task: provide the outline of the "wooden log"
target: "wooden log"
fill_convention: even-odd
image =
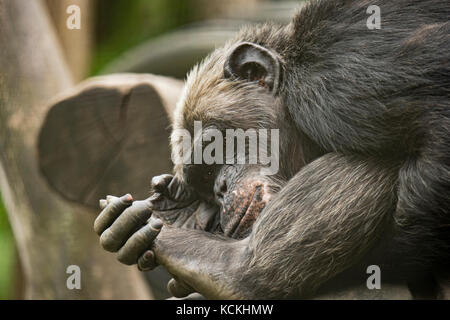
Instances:
[[[98,209],[98,200],[109,194],[120,195],[130,192],[137,199],[145,199],[150,191],[150,179],[154,176],[172,171],[169,142],[170,128],[170,118],[183,85],[181,81],[152,75],[120,74],[92,78],[61,94],[51,104],[51,108],[45,119],[39,138],[38,151],[40,168],[52,187],[65,198]]]
[[[64,61],[53,30],[41,0],[0,0],[0,102],[0,189],[10,219],[24,271],[26,287],[26,298],[49,299],[97,299],[106,298],[145,299],[151,297],[147,287],[140,276],[134,268],[127,268],[115,262],[114,256],[105,252],[98,246],[98,238],[92,230],[92,225],[95,215],[84,207],[67,202],[49,188],[38,167],[36,148],[39,129],[48,110],[47,103],[51,97],[72,85],[70,73]],[[81,270],[81,290],[69,290],[65,284],[69,275],[66,272],[68,265],[78,265]]]

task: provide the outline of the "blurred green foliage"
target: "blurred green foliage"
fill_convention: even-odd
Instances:
[[[113,60],[128,49],[137,45],[143,41],[174,29],[180,26],[194,21],[198,18],[197,13],[199,4],[197,0],[135,0],[131,1],[127,0],[99,0],[96,18],[96,35],[95,42],[96,46],[92,66],[92,74],[95,74],[102,69],[105,65]]]
[[[9,225],[7,216],[1,199],[0,200],[0,300],[10,298],[12,293],[12,288],[13,270],[15,259],[14,241],[11,230]]]

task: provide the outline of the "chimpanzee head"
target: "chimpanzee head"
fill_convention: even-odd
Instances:
[[[188,76],[184,92],[175,112],[172,137],[172,158],[175,164],[175,176],[194,189],[204,200],[215,203],[221,208],[221,224],[225,235],[240,237],[248,233],[253,222],[265,206],[271,195],[279,190],[282,181],[289,179],[302,166],[301,145],[302,138],[290,119],[288,110],[279,93],[282,82],[282,60],[275,51],[252,42],[232,41],[222,48],[218,49],[192,70]]]

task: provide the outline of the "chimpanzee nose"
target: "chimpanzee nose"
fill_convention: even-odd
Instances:
[[[215,184],[214,189],[217,200],[219,200],[221,203],[226,193],[228,188],[226,179],[222,178],[217,179],[219,180],[218,183]]]

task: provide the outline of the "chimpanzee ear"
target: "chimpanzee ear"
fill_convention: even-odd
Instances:
[[[271,93],[276,93],[278,88],[280,73],[280,64],[276,55],[269,50],[259,45],[248,42],[244,42],[237,45],[228,56],[224,66],[224,78],[235,78],[252,82],[258,82],[261,86],[266,87]]]

